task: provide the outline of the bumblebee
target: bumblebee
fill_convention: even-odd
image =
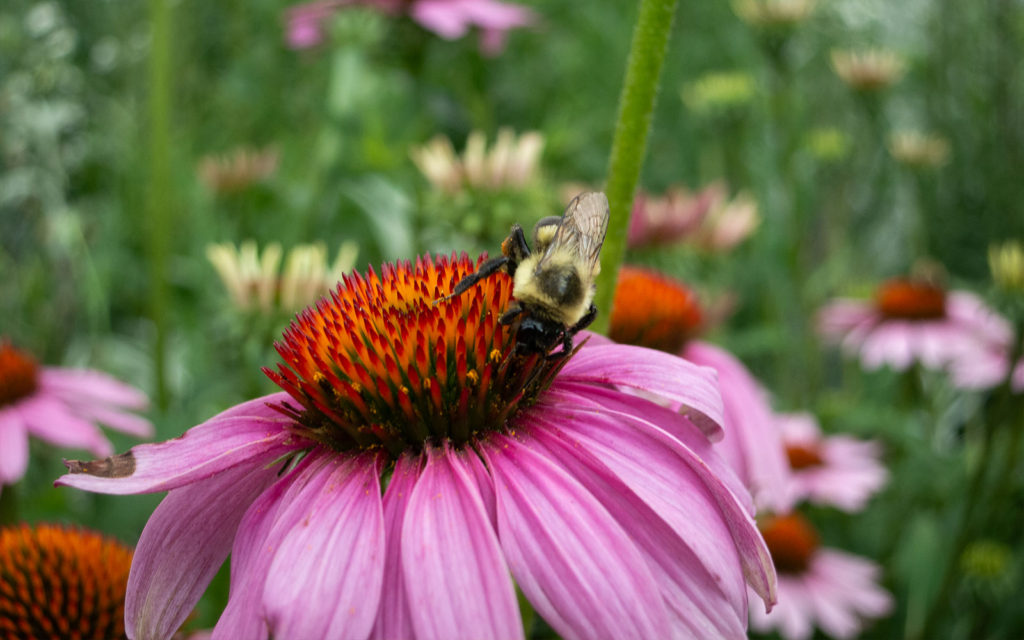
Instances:
[[[560,342],[562,350],[548,357],[562,357],[571,353],[573,336],[596,319],[597,310],[592,302],[595,291],[595,278],[600,269],[599,254],[605,238],[609,216],[609,205],[605,194],[598,192],[585,192],[578,195],[570,202],[562,216],[549,216],[538,221],[533,229],[534,251],[529,248],[521,225],[514,224],[509,235],[501,244],[502,255],[485,261],[476,272],[461,279],[446,299],[460,295],[483,279],[501,270],[513,276],[513,302],[498,320],[501,325],[509,325],[521,317],[516,339],[516,354],[549,354]]]

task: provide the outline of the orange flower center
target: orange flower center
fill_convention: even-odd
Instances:
[[[474,272],[484,258],[474,262],[464,254],[459,258],[417,259],[415,264],[384,265],[380,274],[346,276],[335,292],[301,313],[275,346],[284,361],[276,371],[265,369],[266,374],[293,397],[300,407],[287,403],[279,409],[296,420],[298,433],[340,451],[383,448],[394,455],[421,448],[425,441],[447,441],[461,446],[488,431],[505,428],[509,418],[545,390],[566,359],[547,359],[541,355],[515,356],[514,349],[519,322],[503,327],[496,322],[511,300],[512,279],[502,272],[487,278],[461,295],[448,300],[442,300],[464,276]]]
[[[819,466],[824,463],[819,447],[809,444],[791,444],[786,446],[786,451],[791,469],[798,470]]]
[[[694,293],[681,284],[652,272],[632,267],[623,267],[620,271],[611,315],[609,336],[618,343],[643,346],[673,353],[679,352],[687,340],[696,335],[702,324],[702,311]]]
[[[777,570],[781,573],[800,574],[806,570],[819,544],[819,538],[809,522],[801,515],[795,513],[787,515],[767,517],[757,523],[769,550]]]
[[[119,543],[95,533],[46,525],[33,528],[23,526],[0,529],[0,639],[72,638],[104,640],[126,638],[124,626],[124,602],[132,551]]]
[[[876,296],[877,307],[886,317],[916,320],[939,318],[945,317],[945,293],[941,288],[929,283],[904,279],[893,279],[884,283],[879,289]]]
[[[38,382],[38,369],[34,360],[26,354],[14,348],[6,341],[0,339],[0,407],[11,404],[35,392]]]

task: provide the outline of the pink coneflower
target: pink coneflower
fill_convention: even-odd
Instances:
[[[818,324],[821,332],[825,337],[839,343],[845,352],[859,357],[865,369],[875,369],[887,365],[896,370],[905,370],[915,363],[931,369],[945,369],[949,367],[984,367],[987,362],[985,349],[994,343],[1009,343],[1010,329],[1006,321],[973,294],[965,291],[946,291],[932,282],[907,279],[894,279],[886,282],[879,288],[874,301],[834,300],[820,311]]]
[[[413,0],[405,2],[401,0],[319,0],[294,6],[287,10],[287,42],[293,49],[306,49],[319,45],[324,39],[322,22],[333,14],[337,9],[347,6],[367,6],[389,14],[404,12],[423,27],[448,40],[460,39],[473,27],[480,28],[480,48],[485,54],[495,55],[503,49],[507,30],[532,24],[536,21],[536,15],[529,9],[519,5],[491,0]]]
[[[759,526],[770,549],[778,575],[779,602],[768,614],[755,608],[751,609],[751,627],[760,632],[776,631],[787,640],[804,640],[811,637],[816,626],[832,638],[852,638],[863,628],[865,620],[883,617],[892,609],[892,597],[877,583],[881,573],[879,566],[867,559],[834,549],[820,548],[818,536],[808,521],[798,513],[761,519]]]
[[[14,483],[24,475],[28,461],[29,435],[61,447],[86,449],[98,457],[112,454],[112,446],[95,424],[99,422],[119,431],[141,437],[152,437],[153,429],[149,422],[124,410],[146,408],[147,398],[139,391],[99,371],[48,367],[42,368],[27,354],[0,337],[0,486]]]
[[[817,504],[830,505],[849,512],[862,510],[868,499],[884,486],[888,479],[888,470],[880,463],[881,447],[877,442],[859,440],[846,435],[823,436],[814,417],[805,413],[793,414],[776,414],[775,419],[782,436],[792,471],[793,494],[796,499],[806,499]]]
[[[716,446],[751,492],[758,507],[787,511],[792,505],[789,489],[789,469],[780,437],[764,390],[738,359],[719,347],[694,339],[703,328],[705,315],[695,294],[682,284],[654,272],[627,266],[620,270],[609,334],[617,342],[645,346],[680,355],[689,362],[716,370],[723,402],[725,438]]]
[[[752,234],[760,222],[756,203],[749,195],[741,193],[730,200],[724,183],[713,183],[695,194],[678,187],[670,189],[659,197],[641,193],[636,198],[631,215],[627,241],[630,247],[685,243],[703,251],[724,252],[733,248]]]
[[[747,581],[768,604],[774,601],[773,570],[737,480],[709,443],[720,433],[721,410],[712,372],[659,352],[577,338],[580,348],[568,358],[514,355],[517,328],[496,323],[511,299],[511,278],[500,273],[452,300],[440,300],[481,262],[452,256],[384,266],[381,275],[347,276],[331,296],[299,315],[276,348],[285,362],[267,374],[286,391],[243,403],[165,443],[139,446],[124,454],[96,462],[72,462],[58,484],[115,494],[169,491],[142,533],[129,583],[127,627],[135,637],[165,638],[182,622],[230,551],[231,598],[213,633],[215,638],[513,638],[523,636],[514,584],[553,628],[565,638],[744,637]],[[686,406],[684,414],[616,389],[634,388]]]

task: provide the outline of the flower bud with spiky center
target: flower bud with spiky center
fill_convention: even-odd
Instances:
[[[24,526],[0,529],[0,639],[77,638],[84,640],[111,640],[126,637],[124,625],[124,602],[132,551],[119,543],[95,533],[43,524],[34,528]]]
[[[25,353],[11,346],[7,341],[0,339],[0,407],[10,404],[30,395],[36,391],[38,384],[38,367],[35,361]]]
[[[503,430],[510,416],[531,403],[548,386],[564,360],[514,355],[518,322],[504,327],[497,322],[511,299],[512,279],[504,272],[488,277],[458,297],[444,298],[462,278],[474,272],[480,263],[463,256],[384,265],[381,274],[347,275],[332,294],[298,316],[275,347],[285,362],[275,371],[264,371],[300,405],[285,404],[280,409],[296,421],[299,434],[339,451],[383,449],[396,456],[405,451],[419,451],[426,442],[464,444],[489,431]]]

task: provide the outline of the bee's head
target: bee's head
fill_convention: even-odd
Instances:
[[[516,335],[516,352],[523,355],[534,353],[547,354],[563,339],[564,328],[558,323],[526,314],[522,319]]]
[[[534,250],[539,252],[544,250],[553,240],[562,218],[561,216],[549,216],[539,220],[535,225],[533,232]]]

